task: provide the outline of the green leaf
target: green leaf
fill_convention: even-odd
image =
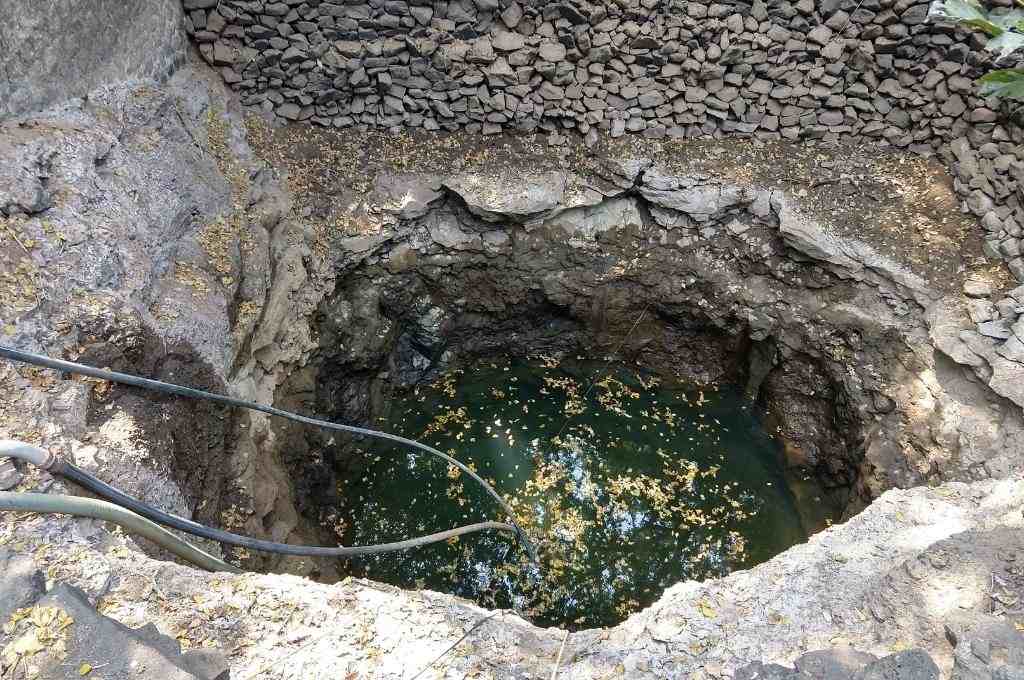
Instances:
[[[981,96],[992,96],[1019,101],[1024,101],[1024,69],[1003,69],[990,72],[979,79],[981,85],[980,92]]]
[[[975,0],[946,0],[940,5],[934,6],[936,16],[943,19],[948,19],[980,30],[995,38],[1004,32],[1003,28],[990,20],[988,13]]]
[[[986,44],[986,49],[997,54],[996,59],[997,61],[1005,58],[1015,51],[1024,47],[1024,33],[1006,31],[998,36],[990,39]]]

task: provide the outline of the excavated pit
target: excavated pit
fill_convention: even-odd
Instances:
[[[885,376],[908,359],[898,326],[915,318],[926,288],[921,280],[865,247],[851,248],[801,212],[793,196],[771,189],[737,185],[704,175],[674,175],[645,161],[606,163],[583,201],[565,207],[573,187],[562,186],[561,204],[545,195],[565,181],[556,174],[434,177],[392,175],[378,180],[376,200],[395,207],[398,218],[375,236],[348,239],[362,253],[341,265],[333,290],[313,315],[313,335],[318,349],[305,367],[291,373],[278,390],[277,406],[315,411],[343,422],[375,426],[387,424],[395,403],[481,364],[542,358],[557,363],[597,362],[611,375],[626,368],[683,390],[720,389],[749,405],[774,448],[799,527],[797,538],[755,552],[764,559],[831,522],[858,512],[871,498],[865,450],[896,437],[904,422],[887,390]],[[375,457],[408,455],[330,433],[284,428],[281,452],[296,486],[297,509],[326,540],[349,544],[401,538],[352,527],[360,517],[360,484],[373,474]],[[517,605],[540,622],[574,626],[609,625],[655,600],[670,582],[656,578],[642,598],[625,598],[607,610],[570,606],[530,608],[528,595],[474,586],[496,576],[489,572],[426,582],[491,606]],[[382,561],[318,565],[320,578],[365,574],[411,588],[426,585],[414,570],[382,568]],[[459,569],[458,548],[441,557],[424,559],[396,556],[385,559],[423,562],[422,570]],[[715,568],[680,573],[679,577],[708,578],[755,562],[723,559]],[[461,523],[503,518],[494,506],[479,502]],[[491,540],[492,551],[507,557],[511,543]],[[598,381],[597,373],[580,374],[580,385]],[[420,533],[451,528],[420,523]],[[444,477],[443,465],[424,474]]]
[[[958,257],[979,250],[960,220],[947,219],[953,200],[949,179],[936,163],[895,155],[876,158],[854,147],[822,152],[812,147],[711,141],[661,146],[622,142],[591,150],[570,147],[553,154],[520,137],[484,150],[454,136],[438,148],[417,140],[370,135],[358,140],[291,129],[273,131],[249,119],[248,142],[287,184],[287,195],[277,192],[272,173],[253,174],[231,192],[249,191],[248,207],[239,216],[263,227],[235,253],[202,247],[237,292],[221,301],[239,348],[228,369],[217,332],[127,353],[114,336],[110,358],[96,345],[83,358],[130,372],[151,373],[243,392],[282,408],[348,423],[393,429],[387,415],[411,395],[485,362],[553,361],[584,384],[629,370],[625,383],[655,379],[673,391],[720,393],[751,412],[756,436],[766,439],[797,532],[785,540],[759,544],[745,556],[729,560],[730,543],[722,540],[714,568],[682,569],[631,584],[641,593],[600,603],[542,606],[512,589],[484,592],[464,577],[442,578],[458,558],[427,560],[433,579],[357,562],[283,559],[228,548],[227,555],[252,570],[289,571],[331,582],[353,575],[460,594],[492,608],[513,605],[534,622],[580,628],[610,625],[656,601],[666,587],[680,581],[709,579],[753,566],[832,522],[847,519],[888,488],[983,476],[984,469],[932,435],[929,408],[946,409],[939,384],[954,384],[956,376],[931,349],[924,312],[962,274]],[[295,543],[356,544],[408,537],[368,533],[357,483],[373,471],[374,457],[409,455],[286,422],[212,411],[202,417],[235,442],[225,464],[200,475],[177,425],[164,428],[176,451],[169,474],[180,484],[185,505],[227,528]],[[414,527],[419,534],[501,516],[493,504],[473,503],[471,510]],[[96,400],[95,424],[126,403],[121,389]],[[147,358],[164,354],[196,366],[194,380],[169,364],[150,367]],[[499,540],[488,559],[516,564],[521,553]],[[173,279],[195,295],[209,292],[178,266]],[[188,313],[161,305],[156,314],[190,329]],[[206,379],[198,374],[207,361],[226,369]],[[820,182],[812,173],[827,167],[834,181]],[[217,161],[236,177],[234,162],[227,156]],[[528,569],[505,580],[530,582]],[[407,554],[390,557],[394,563],[421,559]],[[425,471],[447,482],[447,469]]]
[[[357,423],[375,423],[384,406],[480,357],[522,356],[545,343],[564,358],[593,355],[604,368],[715,379],[740,393],[750,386],[793,466],[834,489],[845,518],[886,492],[869,510],[750,570],[671,587],[656,602],[617,626],[573,633],[533,628],[505,611],[471,637],[464,633],[489,614],[448,595],[347,578],[326,586],[279,572],[339,580],[348,565],[282,560],[206,544],[257,575],[212,575],[140,556],[154,548],[142,540],[70,517],[5,515],[0,525],[2,547],[55,582],[80,586],[105,614],[133,628],[153,623],[184,644],[230,650],[233,674],[263,674],[269,659],[300,672],[408,675],[456,643],[469,650],[453,662],[464,674],[479,674],[481,659],[499,674],[549,675],[563,646],[562,672],[577,677],[669,677],[729,673],[750,659],[783,660],[842,639],[879,654],[914,644],[950,657],[944,636],[960,613],[991,613],[993,575],[1010,569],[1019,514],[1019,452],[1023,423],[1009,365],[980,343],[966,306],[982,304],[964,279],[998,271],[981,257],[976,221],[956,214],[958,200],[942,164],[860,143],[805,145],[717,140],[649,142],[632,137],[591,148],[572,142],[552,149],[541,138],[351,135],[326,144],[298,126],[272,132],[226,112],[228,104],[182,72],[163,91],[149,87],[106,92],[35,123],[4,128],[4,151],[15,194],[0,201],[14,210],[0,255],[22,276],[4,287],[5,344]],[[91,472],[156,506],[240,533],[292,543],[333,543],[346,534],[326,525],[337,482],[367,468],[357,446],[260,416],[4,364],[0,420],[5,435],[55,448]],[[78,492],[41,472],[9,465],[17,491]],[[1001,274],[990,278],[993,301],[1011,286]],[[260,134],[280,137],[277,150],[260,147]]]

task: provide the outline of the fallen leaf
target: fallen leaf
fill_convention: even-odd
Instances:
[[[85,676],[92,672],[92,666],[88,663],[84,663],[79,667],[78,672],[80,676]]]
[[[701,600],[698,604],[698,609],[705,618],[712,619],[717,617],[717,612],[707,601]]]

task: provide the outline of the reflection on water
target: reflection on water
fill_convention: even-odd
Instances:
[[[654,601],[666,587],[686,579],[707,579],[756,564],[807,538],[773,444],[752,410],[736,392],[663,386],[652,376],[606,365],[560,362],[544,357],[529,361],[483,361],[393,401],[378,426],[426,442],[455,456],[491,482],[512,504],[520,522],[540,548],[541,569],[531,566],[509,535],[475,534],[428,548],[350,560],[349,572],[398,585],[452,592],[495,608],[513,606],[542,625],[565,625],[575,628],[613,624]],[[344,502],[333,519],[346,544],[381,543],[488,519],[507,520],[486,493],[445,462],[386,446],[376,446],[366,452],[372,462],[358,478],[348,480],[339,490]]]

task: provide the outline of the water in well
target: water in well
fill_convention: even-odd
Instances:
[[[613,624],[654,601],[669,586],[682,580],[714,577],[759,563],[807,538],[807,531],[783,470],[778,446],[764,430],[755,409],[734,390],[665,385],[654,376],[630,368],[541,357],[533,360],[484,360],[392,400],[377,426],[426,442],[469,464],[511,502],[521,523],[540,548],[541,569],[531,566],[508,534],[480,533],[421,549],[352,560],[349,572],[398,585],[452,592],[492,607],[514,607],[540,624],[585,627]],[[467,477],[438,459],[383,445],[366,452],[371,463],[338,489],[344,501],[336,517],[349,544],[382,543],[489,519],[506,521],[492,499]]]

